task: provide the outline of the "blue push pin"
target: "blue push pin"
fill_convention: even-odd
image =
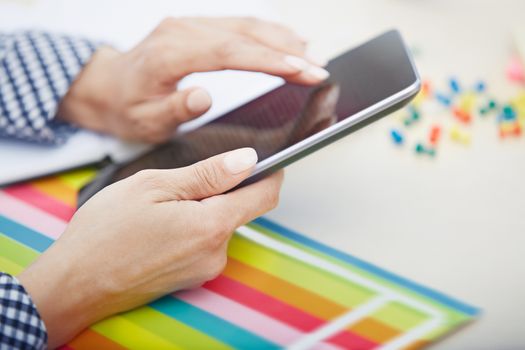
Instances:
[[[437,93],[436,92],[435,96],[438,101],[439,102],[443,105],[447,107],[450,107],[451,103],[452,103],[450,98],[449,97],[444,95],[445,94]]]
[[[507,105],[505,105],[502,109],[502,113],[500,116],[500,121],[514,121],[516,118],[516,113],[512,107],[513,106]]]
[[[486,85],[483,81],[479,80],[475,85],[474,89],[477,93],[481,93],[485,91],[486,89]]]
[[[393,141],[396,145],[402,145],[404,141],[404,138],[401,132],[402,131],[400,131],[396,129],[392,129],[390,132],[391,137]]]
[[[460,92],[461,90],[458,80],[454,78],[450,78],[449,83],[449,85],[453,93],[456,94]]]

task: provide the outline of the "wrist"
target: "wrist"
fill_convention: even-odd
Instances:
[[[93,323],[104,317],[101,313],[101,302],[106,296],[93,279],[94,275],[77,264],[78,259],[65,253],[55,244],[35,262],[17,277],[31,297],[46,327],[48,335],[48,344],[50,348],[54,348],[68,341],[81,331]]]
[[[118,66],[116,62],[122,54],[113,48],[107,47],[101,47],[95,52],[90,60],[81,71],[60,103],[57,115],[58,119],[69,122],[78,126],[101,132],[109,132],[110,116],[115,113],[115,107],[118,103],[116,81],[114,78],[115,70]]]

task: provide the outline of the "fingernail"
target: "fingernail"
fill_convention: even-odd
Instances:
[[[290,55],[288,55],[284,57],[284,61],[289,65],[298,70],[303,71],[309,68],[310,64],[305,60],[299,57]]]
[[[312,66],[311,66],[307,69],[306,73],[319,80],[324,80],[329,77],[330,73],[326,70],[320,67]]]
[[[212,101],[210,96],[207,91],[201,88],[197,88],[189,93],[186,100],[186,105],[189,110],[194,113],[200,113],[206,111],[210,106]]]
[[[223,159],[224,167],[233,175],[238,174],[247,170],[253,167],[257,163],[258,157],[256,151],[252,148],[241,148],[227,153]]]
[[[323,67],[327,65],[328,63],[329,62],[325,59],[311,54],[307,54],[306,56],[307,60],[319,66]]]

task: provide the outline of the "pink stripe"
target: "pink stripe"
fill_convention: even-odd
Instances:
[[[5,192],[12,196],[17,198],[54,216],[64,221],[68,222],[74,213],[74,208],[70,207],[57,200],[42,193],[31,186],[26,184],[16,185],[4,189]]]
[[[67,226],[67,223],[35,207],[33,207],[18,199],[0,190],[0,213],[28,227],[53,239],[57,239]]]
[[[301,338],[306,334],[286,324],[266,316],[209,290],[202,288],[194,290],[176,293],[175,297],[224,319],[262,337],[270,340],[282,346],[287,346]],[[341,348],[330,344],[322,343],[316,349],[330,350],[341,349]]]

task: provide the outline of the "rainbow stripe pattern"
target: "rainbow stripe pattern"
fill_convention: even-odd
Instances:
[[[168,295],[145,306],[104,320],[87,329],[62,349],[283,349],[414,349],[422,347],[471,320],[479,313],[478,309],[419,285],[296,233],[263,218],[259,218],[251,223],[238,229],[229,246],[227,268],[218,278],[197,289]],[[60,236],[74,212],[77,190],[95,174],[92,169],[84,169],[0,190],[0,270],[17,275]]]

